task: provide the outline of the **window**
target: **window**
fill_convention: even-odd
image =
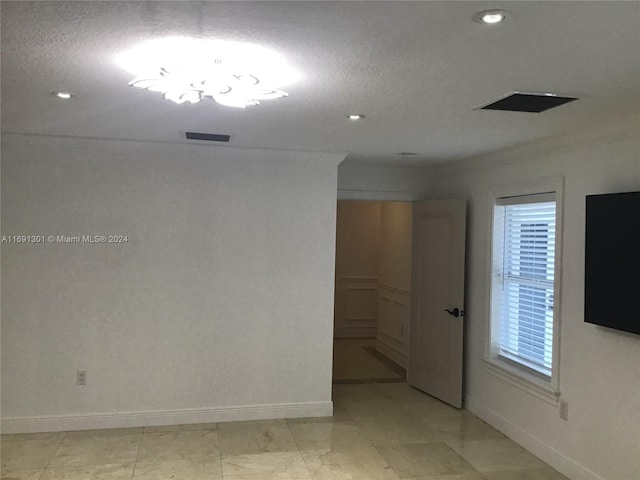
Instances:
[[[496,361],[518,370],[523,374],[555,385],[554,371],[555,351],[556,312],[554,308],[556,293],[556,264],[558,239],[556,233],[556,193],[546,193],[519,196],[501,197],[495,198],[493,221],[493,236],[491,296],[491,357]]]

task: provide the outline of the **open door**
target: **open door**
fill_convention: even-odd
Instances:
[[[413,386],[458,408],[462,408],[464,285],[466,213],[466,200],[414,201],[413,214],[412,268],[408,383]]]

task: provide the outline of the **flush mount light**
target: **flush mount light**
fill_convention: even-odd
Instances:
[[[475,22],[487,25],[493,25],[498,24],[505,20],[508,16],[509,12],[505,10],[495,9],[491,10],[486,10],[475,13],[472,18]]]
[[[365,115],[361,114],[352,114],[347,117],[351,120],[354,121],[356,121],[365,118]]]
[[[179,104],[186,102],[197,103],[207,97],[222,105],[241,108],[259,104],[261,100],[267,100],[285,97],[289,94],[278,88],[299,79],[299,75],[295,70],[288,66],[282,57],[271,51],[257,45],[216,40],[181,38],[167,38],[142,44],[116,57],[116,63],[136,76],[128,85],[162,93],[165,98]]]
[[[60,91],[61,92],[53,92],[53,94],[57,97],[61,99],[71,99],[74,95],[68,92],[64,92]]]

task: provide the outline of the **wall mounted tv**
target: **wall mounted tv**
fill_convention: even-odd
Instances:
[[[585,322],[633,333],[640,334],[640,191],[633,192],[586,196],[585,290]]]

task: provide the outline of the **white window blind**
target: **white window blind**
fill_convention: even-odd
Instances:
[[[551,377],[553,360],[554,294],[554,273],[556,233],[556,204],[554,194],[537,195],[499,199],[496,204],[494,223],[494,265],[498,266],[493,286],[499,289],[499,305],[493,305],[498,326],[499,356],[528,368],[545,377]]]

